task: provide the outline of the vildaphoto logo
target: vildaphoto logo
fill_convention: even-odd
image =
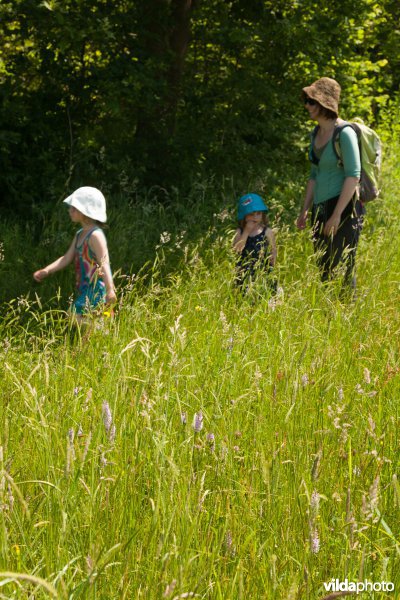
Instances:
[[[349,581],[347,578],[341,582],[341,580],[332,578],[329,582],[324,582],[325,590],[329,592],[354,592],[357,594],[368,591],[383,592],[381,591],[394,592],[394,583],[385,581],[377,582],[371,582],[366,580],[362,581]]]

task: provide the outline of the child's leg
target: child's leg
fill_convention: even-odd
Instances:
[[[92,319],[90,315],[90,301],[85,291],[76,298],[71,307],[69,312],[72,325],[77,326],[79,329],[83,326],[88,326],[92,323]]]

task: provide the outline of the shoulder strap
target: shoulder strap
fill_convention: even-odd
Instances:
[[[360,140],[357,128],[350,122],[345,122],[336,126],[333,134],[332,139],[333,148],[335,155],[342,166],[342,157],[340,145],[340,135],[343,129],[347,127],[351,127],[355,131],[357,135],[358,144],[360,147]]]
[[[78,245],[78,242],[79,236],[83,230],[83,228],[81,228],[76,232],[75,239],[75,249]]]
[[[97,226],[94,226],[93,228],[89,230],[81,240],[79,244],[79,247],[81,247],[84,243],[86,240],[89,244],[89,240],[93,232],[101,228]],[[77,243],[79,234],[83,231],[83,228],[77,232]],[[75,244],[78,245],[78,243]]]
[[[96,231],[100,231],[103,235],[104,237],[104,233],[101,227],[97,226],[94,226],[88,233],[85,239],[87,242],[92,251],[93,251],[93,249],[91,245],[91,238],[92,234]]]
[[[99,228],[101,227],[95,226],[90,230],[89,231],[85,239],[88,239],[93,233],[93,232],[98,230],[102,228]]]

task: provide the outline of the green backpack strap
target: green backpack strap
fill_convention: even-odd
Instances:
[[[345,127],[350,126],[356,132],[360,156],[360,162],[359,199],[364,203],[374,200],[379,196],[380,191],[379,186],[382,152],[382,145],[378,134],[360,120],[353,122],[345,122],[335,128],[332,138],[333,148],[336,155],[340,166],[343,166],[340,144],[340,133]]]
[[[339,162],[340,166],[343,166],[342,155],[340,145],[340,135],[342,131],[345,127],[350,127],[354,130],[357,135],[358,145],[360,153],[361,158],[360,136],[360,132],[355,123],[345,122],[336,126],[332,138],[332,142],[333,148],[335,155]]]

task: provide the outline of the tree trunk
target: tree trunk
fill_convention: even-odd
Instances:
[[[135,151],[145,156],[149,171],[161,181],[169,170],[170,151],[175,131],[177,112],[180,97],[185,58],[190,38],[191,14],[198,0],[146,0],[143,4],[141,19],[142,27],[142,47],[143,51],[142,62],[148,81],[154,82],[151,89],[143,87],[135,134]]]

